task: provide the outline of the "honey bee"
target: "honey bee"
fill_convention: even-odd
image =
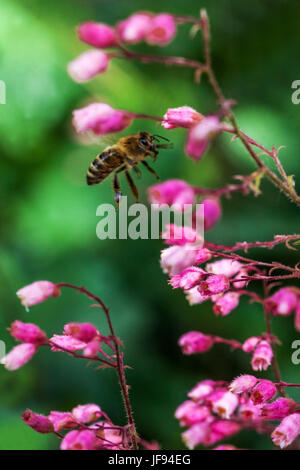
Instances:
[[[122,193],[118,177],[119,173],[124,172],[132,192],[138,203],[139,197],[137,188],[128,170],[132,170],[140,177],[141,173],[137,165],[140,163],[159,179],[158,175],[148,164],[145,160],[148,157],[152,157],[154,162],[158,154],[158,149],[168,149],[173,147],[170,143],[161,144],[160,139],[170,142],[167,138],[157,135],[152,135],[145,131],[136,134],[133,134],[122,138],[114,145],[106,148],[103,152],[96,157],[90,165],[87,174],[87,184],[92,185],[99,184],[110,174],[114,171],[113,183],[113,187],[115,194],[115,201],[118,207]]]

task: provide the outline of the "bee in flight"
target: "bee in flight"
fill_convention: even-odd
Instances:
[[[168,149],[173,147],[170,143],[160,144],[160,138],[168,142],[167,138],[156,135],[152,135],[145,131],[137,134],[133,134],[122,138],[114,145],[106,148],[103,152],[96,157],[89,167],[87,174],[87,184],[92,185],[99,184],[110,174],[114,171],[113,184],[116,204],[118,205],[122,194],[118,177],[119,173],[124,172],[132,192],[135,196],[137,203],[139,198],[138,191],[128,170],[133,170],[138,176],[142,176],[138,166],[139,163],[143,164],[147,169],[159,179],[158,175],[148,164],[145,160],[148,157],[152,157],[154,162],[158,154],[158,149]]]

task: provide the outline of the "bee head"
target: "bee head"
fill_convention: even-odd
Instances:
[[[147,132],[145,131],[141,132],[140,131],[139,138],[139,143],[144,147],[148,148],[152,148],[153,146],[154,141],[154,137]]]

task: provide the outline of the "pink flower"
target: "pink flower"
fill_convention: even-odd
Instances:
[[[219,420],[212,423],[210,431],[207,435],[204,441],[205,446],[206,445],[212,445],[221,440],[225,438],[233,435],[237,433],[240,429],[240,425],[237,423],[233,421],[225,420]]]
[[[246,401],[248,402],[242,404],[239,408],[239,414],[242,419],[248,421],[256,421],[261,419],[260,416],[260,409],[261,405],[257,406],[250,400]]]
[[[169,279],[169,284],[174,288],[181,288],[185,290],[188,290],[196,286],[202,278],[208,274],[202,269],[194,266],[190,267],[185,269],[179,274],[172,276],[170,280]]]
[[[161,257],[160,264],[163,272],[167,273],[172,276],[179,274],[186,268],[192,266],[195,262],[198,256],[197,249],[193,249],[188,245],[182,246],[178,246],[174,245],[167,248],[161,251]]]
[[[188,448],[188,449],[193,450],[198,444],[203,443],[206,437],[210,427],[208,422],[203,422],[194,425],[187,430],[182,434],[182,439],[185,444]]]
[[[60,445],[61,450],[93,450],[96,443],[96,438],[94,432],[89,430],[77,431],[79,430],[74,430],[65,435],[65,436],[61,442],[61,447]]]
[[[196,305],[200,304],[204,302],[210,298],[209,296],[206,296],[200,293],[198,289],[198,286],[195,286],[194,288],[187,290],[186,294],[186,298],[190,306]]]
[[[189,130],[188,137],[185,149],[187,154],[188,155],[197,161],[202,157],[208,146],[210,142],[216,135],[221,129],[220,120],[215,116],[209,116],[203,118],[199,123],[194,126]]]
[[[216,198],[209,197],[201,201],[201,204],[205,205],[204,206],[204,227],[205,231],[210,230],[216,223],[220,218],[222,213],[220,204],[218,199]]]
[[[48,418],[52,424],[55,432],[59,432],[59,431],[77,427],[78,424],[70,412],[51,411],[49,416],[48,417]]]
[[[210,275],[204,280],[199,283],[198,289],[201,294],[206,296],[218,294],[222,293],[227,290],[229,289],[230,285],[229,281],[227,277],[223,275]]]
[[[132,120],[132,114],[126,111],[116,110],[107,104],[103,103],[93,103],[85,107],[74,111],[73,112],[73,124],[78,134],[79,133],[84,133],[90,131],[97,135],[101,135],[109,133],[118,132],[124,129],[130,125]]]
[[[10,330],[11,335],[16,339],[26,343],[31,343],[39,345],[47,341],[47,337],[44,331],[40,329],[37,325],[29,323],[24,323],[17,320],[12,323]]]
[[[224,394],[221,398],[213,403],[212,411],[224,418],[229,419],[239,404],[239,400],[236,395],[229,391],[228,392]]]
[[[300,331],[300,302],[298,302],[297,305],[295,313],[295,318],[294,322],[295,328],[297,331]]]
[[[249,353],[253,352],[256,347],[261,340],[261,338],[257,337],[250,337],[243,343],[242,348],[245,353]]]
[[[143,41],[146,37],[151,28],[152,19],[152,15],[147,13],[139,12],[141,13],[135,13],[125,20],[122,21],[117,24],[117,32],[118,36],[121,41],[134,44]]]
[[[218,315],[225,316],[229,314],[232,310],[238,306],[239,300],[240,295],[238,293],[234,292],[227,292],[218,299],[214,304],[213,309],[215,314]]]
[[[164,239],[166,244],[178,245],[182,246],[188,243],[192,243],[203,242],[203,238],[200,236],[196,230],[189,226],[178,226],[174,224],[169,224],[165,226],[166,231],[162,233],[162,239]]]
[[[271,381],[267,380],[261,380],[256,384],[252,390],[250,397],[250,398],[255,405],[258,405],[264,403],[269,400],[273,398],[276,394],[277,393],[277,389],[276,387]]]
[[[99,50],[92,49],[85,52],[69,63],[67,67],[68,73],[73,80],[80,83],[88,81],[97,75],[103,72],[107,69],[109,63],[109,59],[108,55],[103,52]]]
[[[225,444],[217,446],[212,450],[222,450],[220,451],[224,450],[225,451],[238,450],[238,448],[237,448],[233,445],[228,444]]]
[[[202,119],[203,115],[199,113],[191,107],[187,106],[183,106],[176,108],[169,108],[163,117],[163,120],[161,124],[165,129],[172,129],[180,127],[185,128],[190,128]]]
[[[98,23],[91,21],[80,24],[77,30],[79,39],[84,42],[92,46],[101,48],[105,48],[114,47],[117,43],[116,33],[113,28],[107,25],[102,23]]]
[[[90,341],[96,337],[99,333],[95,326],[89,323],[85,323],[71,322],[73,323],[69,323],[64,326],[64,334],[71,336],[77,339],[86,343],[90,342]]]
[[[215,402],[219,401],[227,392],[228,390],[225,388],[218,387],[220,388],[215,388],[213,392],[207,397],[206,396],[206,400],[205,400],[207,405],[212,408]]]
[[[214,342],[212,337],[196,331],[192,331],[187,333],[180,337],[178,343],[182,350],[183,354],[188,355],[199,353],[203,353],[209,350],[213,346]]]
[[[243,266],[240,262],[234,260],[228,259],[222,259],[212,263],[208,263],[205,269],[210,273],[218,275],[223,275],[230,278],[231,277],[238,273]]]
[[[31,409],[26,409],[22,416],[23,421],[34,430],[37,432],[42,433],[50,433],[54,431],[53,426],[49,419],[46,416],[39,414],[34,413]]]
[[[22,306],[29,307],[36,304],[40,303],[44,301],[51,296],[56,297],[60,295],[60,290],[56,285],[51,282],[47,281],[37,281],[33,283],[22,288],[17,291],[17,295],[21,300]]]
[[[265,300],[265,308],[270,311],[273,315],[277,315],[286,316],[291,314],[296,307],[298,299],[298,290],[295,288],[286,287],[286,288],[279,289],[276,293]]]
[[[296,405],[295,401],[291,399],[285,398],[279,398],[271,403],[261,405],[259,414],[260,418],[268,420],[275,420],[284,418],[295,411]]]
[[[157,45],[164,46],[168,44],[172,41],[176,34],[176,23],[172,15],[162,13],[154,16],[151,21],[149,30],[145,38],[147,43],[151,45]]]
[[[300,413],[293,413],[283,419],[281,423],[276,428],[271,435],[273,440],[274,444],[284,448],[288,446],[299,436],[300,432]]]
[[[205,380],[200,382],[188,393],[188,397],[195,401],[201,401],[209,395],[214,391],[214,385],[215,385],[214,381],[210,380]]]
[[[99,406],[95,404],[88,404],[84,405],[79,405],[75,408],[72,410],[72,414],[76,420],[80,422],[81,423],[90,423],[98,419],[102,414],[102,412]]]
[[[176,409],[175,414],[175,418],[179,420],[181,426],[191,426],[195,424],[206,420],[210,416],[210,412],[208,407],[201,406],[197,405],[194,401],[185,401]]]
[[[90,358],[94,358],[98,353],[100,349],[100,343],[101,345],[100,339],[95,339],[87,343],[87,344],[84,349],[83,354],[85,357]]]
[[[107,442],[107,444],[110,443],[108,447],[110,449],[114,448],[120,450],[120,447],[112,447],[111,444],[113,444],[116,446],[120,446],[121,445],[123,440],[122,437],[122,433],[120,429],[118,428],[112,428],[112,424],[105,422],[103,426],[104,437]]]
[[[210,251],[206,248],[199,248],[197,252],[197,257],[195,261],[196,264],[201,264],[210,259],[211,259],[212,256]]]
[[[1,358],[0,363],[4,365],[7,370],[13,371],[18,369],[28,362],[36,352],[38,348],[38,346],[34,344],[30,343],[23,343],[16,346],[5,356]]]
[[[165,204],[170,205],[175,205],[183,210],[185,204],[193,204],[195,199],[195,193],[192,187],[186,182],[181,180],[173,179],[174,180],[169,180],[163,183],[155,184],[148,188],[148,192],[150,203],[153,204],[163,205]]]
[[[229,389],[232,393],[234,393],[238,394],[250,391],[254,386],[257,383],[258,379],[252,375],[246,375],[248,374],[244,375],[241,375],[231,382]]]
[[[71,352],[75,352],[75,351],[84,349],[86,347],[86,343],[79,340],[70,336],[62,335],[58,335],[54,334],[52,338],[50,338],[51,348],[52,351],[60,351],[65,350]]]
[[[268,342],[266,341],[261,341],[255,349],[252,356],[251,365],[254,371],[263,370],[267,370],[267,369],[271,364],[273,356],[273,352],[272,348]]]

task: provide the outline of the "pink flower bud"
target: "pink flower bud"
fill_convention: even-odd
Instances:
[[[260,380],[254,387],[251,393],[250,398],[255,405],[258,405],[264,403],[269,400],[273,398],[276,394],[277,393],[277,389],[276,387],[271,381],[267,380]]]
[[[67,335],[71,336],[77,339],[86,343],[87,343],[96,337],[99,333],[95,326],[89,323],[85,323],[71,322],[73,323],[69,323],[64,326],[64,334]]]
[[[229,389],[232,393],[234,393],[238,394],[250,391],[254,386],[257,383],[258,379],[252,375],[246,375],[248,374],[244,375],[241,375],[231,382]]]
[[[206,404],[210,407],[212,408],[215,402],[219,401],[227,392],[228,390],[225,388],[224,388],[218,387],[220,388],[215,388],[213,392],[207,397],[206,398]]]
[[[210,416],[210,412],[208,407],[201,406],[197,405],[194,401],[185,401],[176,409],[175,414],[175,418],[179,420],[181,426],[191,426],[195,424],[206,420]]]
[[[109,133],[118,132],[124,129],[130,125],[132,120],[132,114],[126,111],[116,110],[107,104],[103,103],[93,103],[85,107],[74,111],[73,112],[73,124],[78,134],[79,133],[84,133],[90,131],[96,135],[101,135]]]
[[[211,336],[195,331],[190,331],[192,332],[187,333],[180,337],[178,343],[182,350],[182,354],[189,355],[199,353],[203,353],[209,350],[213,346],[214,342]]]
[[[198,289],[201,294],[209,296],[210,295],[220,294],[229,289],[230,285],[229,281],[227,277],[223,275],[210,275],[204,280],[199,283]]]
[[[75,408],[72,410],[72,414],[76,420],[80,422],[81,423],[90,423],[98,419],[102,414],[102,412],[99,406],[95,404],[88,404],[84,405],[79,405]]]
[[[117,40],[115,32],[113,28],[103,23],[98,23],[91,21],[80,24],[77,30],[79,39],[84,42],[92,46],[102,48],[106,48],[113,47],[117,44]]]
[[[22,414],[22,418],[24,422],[34,430],[37,432],[42,433],[50,433],[54,431],[53,426],[49,419],[46,416],[39,414],[34,413],[31,409],[26,409],[26,411]]]
[[[116,446],[120,446],[122,443],[122,431],[118,428],[112,428],[112,424],[105,422],[103,426],[103,431],[105,440],[109,443],[111,444],[115,444]],[[110,444],[109,449],[111,449],[112,448]],[[117,449],[121,447],[116,447],[116,449]]]
[[[190,267],[185,269],[179,274],[172,276],[170,280],[169,279],[169,284],[174,288],[180,288],[186,290],[188,290],[196,286],[202,278],[208,274],[202,269],[194,266]]]
[[[54,334],[52,338],[50,338],[51,348],[52,351],[58,351],[75,352],[75,351],[84,349],[86,347],[86,343],[79,340],[70,336],[62,335],[58,335]]]
[[[169,180],[163,183],[155,184],[148,188],[148,193],[149,199],[151,204],[159,204],[160,206],[164,204],[171,205],[175,205],[183,210],[185,204],[193,204],[195,199],[195,193],[192,187],[186,182],[181,180],[173,179],[174,180]]]
[[[98,353],[100,349],[100,343],[101,345],[100,339],[95,339],[86,344],[88,345],[84,348],[83,355],[88,358],[94,358]]]
[[[217,222],[220,219],[222,211],[221,210],[221,206],[219,200],[216,198],[209,197],[201,201],[202,202],[200,203],[204,205],[204,227],[205,231],[207,231],[211,229]]]
[[[227,315],[235,308],[238,306],[239,300],[240,295],[238,293],[234,292],[228,292],[223,295],[214,303],[213,310],[216,315],[226,316]]]
[[[244,342],[242,346],[242,350],[246,353],[250,353],[253,352],[256,347],[261,340],[261,338],[257,337],[250,337]]]
[[[18,290],[16,294],[21,300],[22,306],[29,307],[36,304],[43,302],[51,296],[56,297],[60,295],[60,290],[56,286],[56,285],[51,282],[47,281],[37,281],[33,283],[22,288]]]
[[[61,442],[61,447],[60,445],[61,450],[94,450],[96,442],[96,438],[94,432],[89,430],[77,431],[79,430],[74,430],[65,435],[65,436]]]
[[[185,128],[190,128],[202,119],[203,115],[199,113],[192,108],[188,106],[184,106],[176,108],[169,108],[166,113],[163,117],[163,120],[161,124],[165,129],[172,129],[180,127]]]
[[[222,259],[212,263],[208,263],[205,268],[207,272],[218,275],[223,275],[230,278],[231,277],[238,273],[243,266],[240,262],[234,260],[228,259]]]
[[[271,403],[261,405],[259,415],[261,419],[271,420],[275,420],[284,418],[295,411],[296,405],[295,401],[291,399],[285,398],[279,398]]]
[[[205,380],[200,382],[188,393],[188,397],[195,401],[201,401],[209,395],[214,391],[214,388],[215,382],[211,380]]]
[[[240,406],[239,411],[239,415],[243,420],[250,421],[256,421],[261,419],[260,416],[260,406],[262,405],[257,406],[250,400],[248,400],[248,401]]]
[[[52,424],[55,432],[59,432],[59,431],[73,428],[78,426],[78,424],[70,412],[51,411],[49,416],[48,417],[48,418]]]
[[[218,400],[213,403],[212,411],[224,418],[229,419],[239,404],[239,401],[236,395],[229,391],[228,391]]]
[[[135,13],[125,20],[122,21],[117,24],[117,32],[118,36],[121,41],[133,44],[143,41],[146,37],[151,28],[152,16],[151,14],[140,12],[142,13]]]
[[[203,423],[196,424],[191,427],[182,434],[182,439],[185,444],[188,448],[188,449],[193,450],[198,444],[203,443],[209,431],[209,423],[205,422],[201,422]]]
[[[108,55],[103,52],[99,50],[92,49],[84,52],[79,56],[68,64],[67,69],[70,76],[74,81],[79,83],[88,81],[97,75],[103,72],[107,69],[109,63],[109,59]]]
[[[162,233],[162,239],[164,239],[166,244],[178,245],[182,246],[188,243],[192,243],[203,242],[203,238],[200,236],[196,230],[189,226],[178,226],[174,224],[169,224],[165,226],[166,231]]]
[[[221,440],[232,435],[237,433],[240,429],[240,425],[235,422],[227,420],[220,420],[213,422],[208,433],[207,434],[203,442],[206,445],[212,445]]]
[[[195,261],[196,264],[201,264],[210,259],[211,259],[212,256],[210,251],[206,248],[199,248],[197,252],[197,257]]]
[[[31,343],[39,345],[47,341],[47,337],[44,331],[40,329],[37,325],[29,323],[24,323],[17,320],[12,323],[10,330],[11,335],[16,339],[26,343]]]
[[[172,41],[176,34],[176,23],[173,16],[168,14],[163,13],[154,16],[151,21],[150,25],[150,29],[146,35],[146,42],[151,45],[155,45],[164,46],[168,44]]]
[[[4,365],[7,370],[13,371],[18,369],[28,362],[36,352],[38,348],[38,346],[34,344],[30,343],[23,343],[16,346],[5,356],[1,358],[0,363]]]
[[[220,120],[215,116],[209,116],[203,118],[200,122],[191,128],[189,132],[185,150],[188,156],[192,157],[196,161],[200,160],[207,148],[210,142],[216,135],[221,129]]]
[[[188,290],[186,296],[186,298],[190,306],[196,305],[200,304],[204,302],[210,298],[209,296],[206,296],[200,293],[198,289],[198,285],[193,288]]]
[[[288,446],[299,436],[300,432],[300,413],[293,413],[283,419],[281,423],[276,428],[271,435],[272,438],[275,445],[280,446],[282,449]]]
[[[271,364],[273,356],[273,352],[272,348],[268,342],[266,341],[261,341],[255,349],[252,356],[251,365],[253,369],[253,370],[257,371],[266,370]]]
[[[160,264],[163,271],[171,276],[179,274],[186,268],[192,266],[197,258],[197,249],[192,249],[188,245],[182,246],[178,246],[174,245],[167,248],[161,251],[161,257]]]
[[[278,315],[285,316],[290,315],[297,306],[298,297],[296,288],[285,287],[285,288],[279,289],[276,293],[265,300],[265,308],[269,311],[274,315]]]

